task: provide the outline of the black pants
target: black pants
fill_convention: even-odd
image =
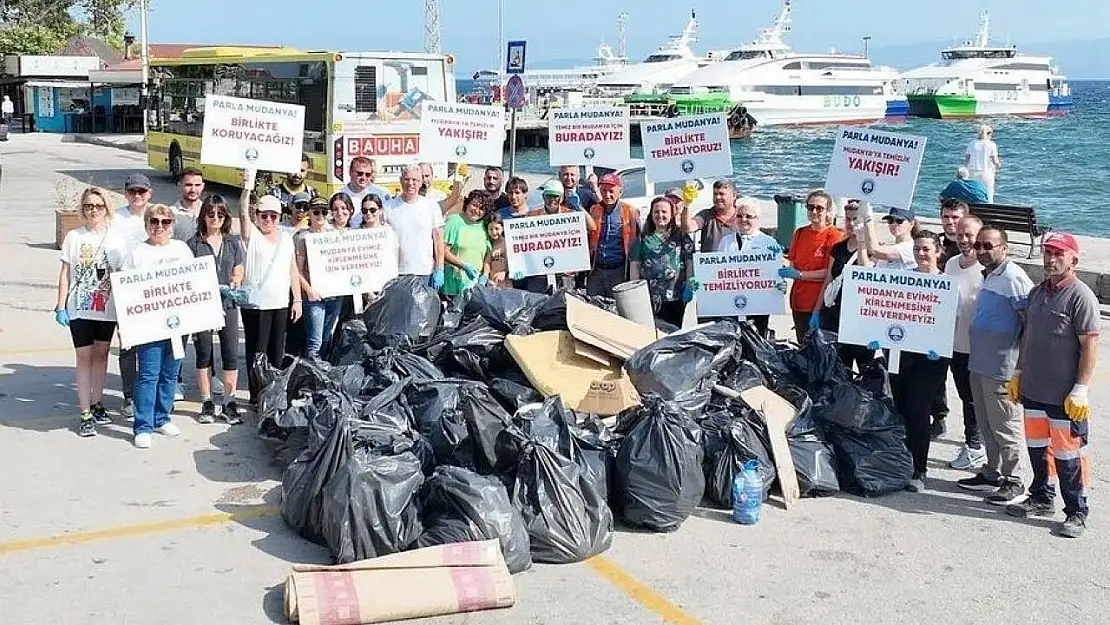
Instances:
[[[812,312],[806,312],[792,311],[792,316],[794,323],[794,328],[798,344],[801,344],[809,330],[809,323],[812,316]]]
[[[656,318],[677,327],[681,328],[684,315],[685,313],[686,305],[681,299],[674,301],[667,301],[661,302],[658,310],[655,314]]]
[[[957,392],[962,404],[965,443],[969,447],[975,449],[982,449],[983,442],[976,418],[970,380],[970,375],[968,367],[969,354],[954,352],[951,362],[952,375]]]
[[[947,391],[946,387],[948,367],[946,367],[944,377],[945,383],[940,386],[933,398],[930,409],[930,413],[934,421],[944,421],[950,413],[947,400]]]
[[[239,319],[238,308],[225,309],[225,326],[217,332],[220,340],[221,365],[222,371],[236,371],[239,367],[238,351],[239,333]],[[212,330],[194,335],[196,369],[213,368],[213,347]]]
[[[289,308],[265,310],[242,308],[242,318],[244,331],[245,353],[248,367],[252,366],[256,355],[260,353],[265,353],[270,364],[275,367],[281,366],[284,354],[286,329],[289,316]],[[259,389],[249,384],[250,399],[252,403],[256,401]]]
[[[949,359],[944,358],[934,361],[929,360],[925,355],[905,352],[901,355],[900,373],[890,376],[891,389],[895,406],[904,419],[906,430],[906,444],[913,458],[914,477],[922,477],[926,474],[931,436],[931,420],[930,409],[937,387],[944,385]]]
[[[854,367],[857,372],[861,372],[866,367],[872,364],[875,360],[874,351],[869,349],[865,346],[848,344],[838,344],[837,348],[840,361],[851,371]]]
[[[132,400],[137,370],[137,357],[134,348],[125,349],[121,348],[118,359],[122,384],[122,390],[125,403]]]
[[[610,298],[614,297],[613,288],[627,280],[628,270],[627,263],[623,267],[607,268],[596,267],[590,271],[587,280],[587,294],[591,296],[596,296],[598,295]]]

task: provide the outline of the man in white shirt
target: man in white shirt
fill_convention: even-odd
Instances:
[[[423,183],[421,168],[416,164],[405,168],[401,176],[401,195],[391,200],[386,207],[384,221],[394,229],[399,245],[399,274],[427,277],[431,286],[438,290],[443,286],[444,274],[444,247],[443,232],[444,220],[439,205],[429,198],[420,195],[420,189]]]
[[[970,325],[974,316],[978,297],[983,281],[983,270],[973,246],[983,224],[980,218],[973,215],[961,218],[956,225],[956,240],[960,253],[947,261],[943,272],[956,279],[959,289],[959,302],[957,310],[951,368],[953,380],[962,403],[965,443],[949,466],[959,470],[980,469],[986,462],[986,454],[976,418],[968,364],[970,351]]]
[[[350,228],[360,228],[362,221],[361,207],[363,199],[370,194],[378,195],[384,204],[391,199],[391,195],[386,189],[374,184],[376,173],[376,162],[372,159],[362,156],[357,156],[351,160],[349,171],[349,182],[342,192],[351,199],[354,209],[350,222]]]
[[[133,173],[126,178],[124,189],[128,204],[117,209],[113,226],[119,230],[127,245],[127,256],[137,246],[148,238],[145,219],[145,212],[150,200],[152,186],[148,177],[140,173]],[[132,391],[134,387],[136,372],[136,355],[133,349],[121,349],[119,353],[119,364],[124,402],[121,413],[126,417],[133,417]]]
[[[177,203],[172,206],[174,213],[174,225],[173,238],[185,242],[197,233],[197,225],[205,183],[202,172],[194,167],[188,167],[183,172],[179,181],[181,196]]]

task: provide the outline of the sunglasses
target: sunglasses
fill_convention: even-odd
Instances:
[[[974,250],[979,251],[991,251],[996,248],[1001,248],[1001,245],[997,245],[987,242],[977,242],[972,245]]]
[[[329,211],[326,209],[314,209],[310,212],[313,216],[320,217],[327,216]]]
[[[295,210],[299,212],[303,212],[309,210],[309,204],[305,203],[298,203],[294,205]]]
[[[364,214],[374,214],[378,212],[379,208],[377,207],[366,207],[368,208],[363,208],[361,212]]]
[[[754,214],[748,214],[738,213],[737,216],[738,219],[753,220],[757,219],[759,217]]]
[[[268,220],[277,220],[280,216],[276,213],[268,212],[258,213],[258,219],[263,221]]]
[[[807,211],[822,211],[827,210],[827,207],[822,205],[808,204],[806,206]]]
[[[126,193],[135,195],[139,195],[148,193],[151,191],[148,189],[136,188],[126,189]]]
[[[102,203],[84,203],[82,206],[84,210],[106,209],[106,205]]]
[[[173,218],[151,218],[148,220],[150,226],[162,226],[163,228],[167,228],[173,225]]]
[[[903,225],[907,221],[904,219],[893,217],[889,217],[884,220],[891,224]]]
[[[204,218],[222,220],[226,218],[225,214],[215,211],[211,211],[203,215],[206,217]]]
[[[373,175],[373,173],[368,171],[353,171],[353,176],[358,178],[369,177]]]

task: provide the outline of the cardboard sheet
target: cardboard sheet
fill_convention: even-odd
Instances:
[[[511,335],[505,338],[506,347],[534,388],[546,397],[560,395],[566,406],[575,410],[606,416],[618,414],[624,410],[639,404],[639,398],[630,381],[617,364],[599,364],[597,355],[585,356],[578,353],[579,345],[569,331],[551,331],[522,336]]]
[[[436,546],[337,566],[295,565],[284,586],[285,612],[290,622],[305,625],[358,625],[514,606],[516,598],[515,587],[501,553],[498,540]]]
[[[797,410],[790,402],[763,386],[759,386],[740,392],[717,384],[714,389],[724,396],[740,400],[762,417],[767,425],[768,435],[785,506],[788,509],[800,499],[800,492],[796,472],[786,436],[787,431],[797,415]]]
[[[567,324],[571,334],[577,340],[597,348],[622,360],[627,360],[636,351],[658,340],[662,335],[655,328],[633,322],[569,296],[566,300],[566,310]]]

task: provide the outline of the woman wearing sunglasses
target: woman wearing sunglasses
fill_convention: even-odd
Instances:
[[[382,227],[384,225],[384,216],[383,201],[381,197],[372,193],[365,196],[362,200],[361,211],[362,217],[361,228],[369,228]]]
[[[210,195],[202,202],[197,233],[186,242],[195,257],[214,256],[218,281],[221,287],[225,323],[222,329],[218,331],[224,392],[221,416],[228,424],[234,425],[242,422],[235,400],[238,373],[239,315],[238,308],[230,289],[238,289],[244,278],[245,253],[239,236],[231,234],[231,220],[225,199],[219,195]],[[212,330],[194,335],[197,375],[197,385],[201,395],[202,405],[198,421],[202,423],[213,423],[217,415],[212,396],[210,370],[213,365],[213,349]]]
[[[110,273],[121,266],[126,255],[127,241],[113,225],[113,211],[109,210],[106,191],[92,186],[83,192],[80,199],[80,213],[83,225],[67,233],[61,248],[61,266],[58,279],[55,319],[58,324],[69,329],[76,354],[76,379],[79,413],[78,434],[84,438],[96,435],[95,425],[112,423],[101,402],[111,343],[116,326],[114,309],[110,301]]]
[[[822,294],[822,288],[827,274],[832,248],[844,238],[844,233],[833,226],[835,208],[831,196],[823,190],[815,190],[808,194],[806,200],[807,215],[810,223],[794,232],[786,257],[790,265],[779,270],[779,277],[794,280],[790,295],[790,302],[797,341],[801,343],[810,327],[810,320]]]
[[[281,203],[272,195],[261,196],[256,203],[251,203],[251,191],[255,185],[256,171],[247,169],[244,173],[243,191],[240,197],[240,232],[245,244],[246,255],[243,291],[246,301],[241,310],[244,332],[245,352],[248,367],[253,367],[257,354],[265,354],[270,366],[280,367],[284,356],[287,321],[297,322],[302,316],[301,287],[292,235],[280,228]],[[254,376],[250,376],[249,390],[251,403],[256,405],[260,389],[255,384]]]
[[[866,204],[861,204],[861,218],[864,222],[864,238],[868,256],[877,268],[909,271],[915,269],[917,265],[914,255],[914,231],[916,226],[914,209],[890,208],[888,214],[881,219],[886,222],[894,243],[890,245],[879,244],[875,235],[873,223],[869,218],[870,207]]]
[[[308,227],[299,231],[294,235],[295,255],[300,277],[300,287],[306,301],[304,305],[304,319],[306,338],[303,357],[315,360],[319,358],[322,351],[326,353],[328,344],[340,311],[341,297],[322,297],[312,284],[307,259],[306,237],[311,234],[317,234],[333,229],[328,222],[330,210],[324,198],[318,198],[310,205]]]
[[[134,446],[146,449],[151,445],[153,431],[168,436],[178,436],[181,430],[169,420],[174,404],[175,389],[182,361],[175,358],[170,339],[135,346],[137,372],[133,395],[134,407]],[[162,265],[188,261],[194,257],[186,243],[172,238],[175,220],[173,211],[169,206],[158,204],[149,206],[146,211],[148,239],[134,248],[124,266],[126,270],[149,269]]]

